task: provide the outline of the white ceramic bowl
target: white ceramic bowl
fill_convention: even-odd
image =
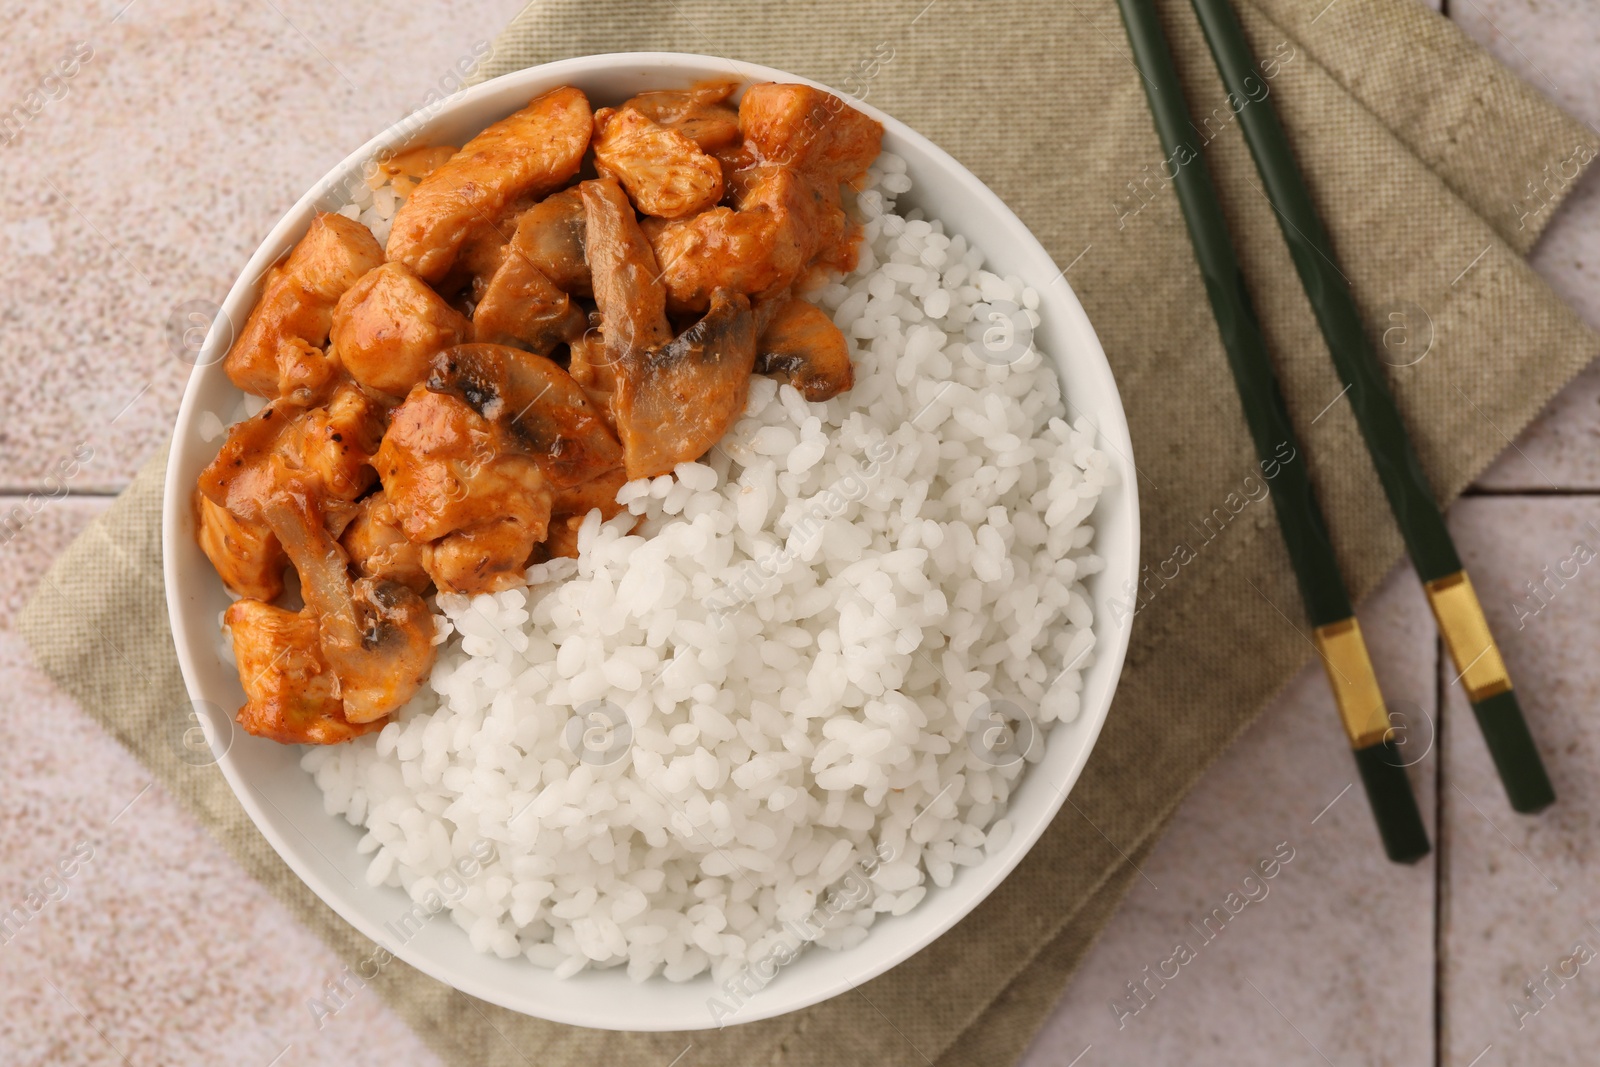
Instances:
[[[575,1025],[622,1030],[687,1030],[716,1025],[706,1003],[716,992],[707,976],[678,985],[659,978],[635,984],[620,967],[560,980],[522,958],[506,960],[474,952],[465,933],[450,921],[433,920],[401,945],[386,926],[412,906],[401,889],[366,885],[367,860],[355,848],[362,831],[324,812],[321,794],[299,763],[302,750],[246,735],[230,722],[244,698],[234,669],[219,658],[218,618],[229,601],[221,582],[196,544],[189,501],[197,476],[221,444],[202,440],[200,421],[209,412],[229,423],[241,398],[220,365],[235,323],[242,325],[254,303],[260,275],[304,234],[315,211],[337,209],[360,180],[362,164],[382,149],[421,144],[458,144],[539,94],[566,83],[582,88],[596,106],[615,105],[641,90],[678,87],[734,72],[749,81],[806,81],[780,70],[673,52],[589,56],[527,69],[470,89],[393,126],[349,156],[275,226],[234,284],[201,350],[177,419],[163,504],[165,585],[176,648],[189,694],[199,708],[212,753],[243,806],[269,842],[302,880],[348,922],[412,966],[464,992],[519,1012]],[[906,959],[967,915],[1017,864],[1050,822],[1075,783],[1107,714],[1127,646],[1128,622],[1114,623],[1110,604],[1137,574],[1139,508],[1128,431],[1116,386],[1095,333],[1056,263],[1002,201],[945,152],[889,115],[850,100],[885,125],[884,149],[904,157],[917,187],[906,197],[982,248],[992,270],[1017,274],[1041,293],[1036,343],[1056,361],[1073,418],[1084,414],[1096,425],[1117,477],[1091,517],[1105,570],[1090,581],[1099,647],[1087,673],[1078,718],[1049,730],[1043,761],[1027,769],[1007,813],[1015,828],[1008,844],[900,918],[880,918],[862,944],[848,951],[813,950],[789,965],[727,1021],[747,1022],[789,1012],[837,995]]]

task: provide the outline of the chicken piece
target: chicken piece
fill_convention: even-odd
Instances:
[[[442,591],[473,595],[498,592],[521,585],[536,548],[546,535],[545,529],[533,527],[517,519],[498,519],[458,531],[421,547],[421,559],[427,573]]]
[[[421,565],[441,590],[473,594],[498,591],[519,583],[534,547],[545,538],[549,521],[552,492],[535,458],[522,451],[501,428],[458,396],[418,386],[398,411],[376,461],[398,525],[408,539],[422,545]]]
[[[602,319],[606,350],[613,360],[622,353],[650,349],[667,343],[673,335],[665,311],[666,295],[656,257],[620,184],[613,178],[586,181],[579,186],[586,210],[585,249],[598,309]]]
[[[555,491],[552,503],[552,531],[556,524],[555,518],[575,518],[581,521],[590,511],[597,508],[601,511],[602,519],[610,519],[625,509],[617,501],[617,494],[628,480],[623,466],[619,465],[586,481]]]
[[[337,678],[337,695],[348,723],[368,723],[380,719],[405,703],[425,682],[436,658],[433,617],[419,595],[405,585],[386,579],[366,577],[351,581],[347,568],[349,560],[340,544],[328,534],[314,486],[298,485],[293,478],[264,504],[265,518],[299,573],[302,596],[316,620],[321,656]]]
[[[586,212],[580,187],[574,186],[546,198],[520,215],[512,242],[515,248],[559,288],[573,296],[592,298],[593,292],[589,266],[585,257]]]
[[[595,113],[595,134],[593,142],[597,172],[603,177],[616,177],[643,214],[673,219],[690,215],[716,204],[723,192],[721,164],[682,132],[664,127],[638,111],[626,108],[619,110],[605,108]]]
[[[355,502],[377,478],[371,464],[384,432],[385,411],[353,384],[346,382],[337,387],[326,406],[305,410],[286,398],[274,401],[254,417],[234,425],[218,455],[199,476],[200,492],[244,521],[259,524],[265,521],[263,505],[292,476],[315,492],[338,529],[343,529],[338,520],[349,515],[332,505]]]
[[[750,86],[745,92],[739,104],[739,125],[745,141],[762,161],[793,167],[822,185],[849,182],[863,175],[880,152],[883,125],[847,105],[836,96],[806,85],[767,83]]]
[[[472,231],[484,222],[493,225],[517,198],[540,198],[561,187],[577,174],[592,134],[592,114],[583,92],[564,86],[533,100],[528,106],[484,130],[420,182],[394,218],[387,248],[389,258],[406,264],[425,281],[436,284],[446,277]]]
[[[745,408],[756,351],[755,322],[748,299],[741,294],[719,289],[712,295],[710,311],[666,346],[645,352],[630,352],[615,366],[616,382],[613,411],[624,452],[624,464],[628,480],[668,473],[680,462],[696,460],[717,442]]]
[[[625,102],[621,108],[635,110],[662,126],[678,131],[695,143],[705,153],[715,153],[735,146],[741,138],[738,112],[725,102],[738,86],[738,82],[725,80],[700,83],[685,90],[661,90],[642,93]]]
[[[587,314],[519,251],[514,240],[502,256],[500,264],[484,288],[472,316],[472,338],[475,342],[518,347],[545,357],[561,344],[581,336],[587,328]]]
[[[544,357],[503,346],[474,344],[449,349],[436,357],[427,389],[459,398],[503,434],[502,448],[514,448],[532,457],[554,491],[582,484],[622,464],[622,448],[577,382],[563,368]]]
[[[757,373],[770,374],[785,380],[797,389],[806,400],[814,402],[826,401],[852,387],[853,374],[847,338],[826,312],[802,299],[795,298],[782,302],[759,336],[755,369]]]
[[[321,654],[317,616],[311,611],[292,612],[249,597],[232,604],[224,616],[224,627],[230,636],[242,686],[248,698],[235,719],[248,733],[286,744],[336,744],[381,728],[382,722],[353,723],[345,718],[338,680]]]
[[[341,537],[341,543],[359,575],[398,582],[420,594],[425,594],[431,582],[422,562],[422,547],[406,538],[382,489],[359,501],[358,510]]]
[[[427,375],[432,355],[468,339],[473,325],[449,305],[402,263],[387,263],[368,273],[340,298],[334,310],[330,336],[339,361],[356,381],[372,390],[400,398]]]
[[[223,367],[231,381],[243,391],[268,398],[295,395],[308,399],[318,394],[332,379],[337,368],[322,351],[328,340],[334,308],[339,298],[364,275],[384,262],[384,252],[366,226],[337,214],[320,213],[285,262],[268,270],[261,294],[244,327],[227,354]]]
[[[197,526],[197,541],[228,589],[239,596],[264,601],[273,601],[283,592],[283,572],[289,563],[276,537],[264,525],[246,522],[212,501],[197,489],[194,495]]]
[[[827,203],[816,187],[791,168],[765,165],[739,175],[734,183],[739,208],[717,207],[690,218],[670,221],[646,220],[643,227],[661,267],[660,276],[667,293],[667,306],[674,312],[705,311],[715,289],[729,289],[754,298],[772,295],[794,284],[826,238],[822,222]]]
[[[506,517],[523,522],[542,539],[550,511],[551,491],[535,459],[506,441],[503,432],[461,398],[419,385],[396,412],[374,462],[400,529],[415,543],[430,542],[458,531]]]

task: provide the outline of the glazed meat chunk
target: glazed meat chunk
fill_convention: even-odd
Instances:
[[[398,398],[405,396],[411,387],[426,376],[432,355],[467,339],[472,325],[402,263],[387,263],[368,273],[341,297],[333,313],[331,335],[335,353],[346,370],[356,381],[372,390]]]
[[[717,203],[723,192],[721,165],[684,134],[661,125],[636,110],[625,108],[620,110],[602,109],[596,113],[594,147],[596,168],[600,175],[616,177],[643,214],[664,218],[677,218],[693,214]]]
[[[195,495],[198,542],[227,587],[237,595],[267,601],[277,598],[283,591],[283,572],[289,563],[279,543],[267,526],[242,520],[198,491]]]
[[[337,301],[363,276],[384,262],[383,250],[366,227],[338,214],[319,213],[285,262],[268,270],[259,300],[226,357],[224,367],[231,381],[243,391],[265,397],[318,394],[330,381],[336,368],[324,355]]]
[[[660,276],[672,311],[704,311],[709,307],[712,291],[726,289],[753,297],[774,294],[794,283],[825,240],[822,210],[827,205],[814,186],[792,168],[772,165],[755,168],[738,179],[736,191],[738,208],[718,207],[686,219],[671,221],[645,220],[644,227],[661,268]],[[843,214],[833,228],[842,230]]]
[[[377,479],[371,463],[384,431],[385,411],[353,384],[346,382],[337,387],[326,406],[305,410],[286,400],[275,401],[253,418],[234,425],[218,455],[199,476],[200,492],[241,519],[254,524],[265,523],[265,503],[291,483],[297,489],[315,494],[326,515],[339,530],[353,513],[353,505]]]
[[[495,223],[515,200],[540,198],[564,185],[577,174],[592,133],[592,114],[583,92],[564,86],[533,100],[528,106],[484,130],[424,178],[396,214],[387,245],[389,259],[406,264],[424,281],[437,284],[449,273],[464,243],[475,229]]]
[[[431,581],[422,563],[422,548],[406,537],[384,492],[380,490],[361,500],[354,517],[344,531],[341,542],[350,559],[351,564],[361,576],[393,580],[421,594],[427,591]]]
[[[398,410],[375,461],[396,522],[409,540],[425,546],[421,564],[442,591],[472,593],[496,591],[516,584],[535,546],[546,537],[552,493],[536,461],[508,441],[498,427],[458,397],[417,386]]]
[[[247,732],[286,744],[336,744],[380,728],[383,722],[353,723],[345,718],[339,682],[321,653],[317,615],[310,611],[292,612],[251,598],[235,602],[224,615],[224,625],[230,636],[246,700],[236,719]]]
[[[625,102],[621,108],[635,110],[662,126],[682,133],[707,153],[716,153],[735,146],[741,138],[737,111],[725,102],[739,84],[732,81],[709,81],[684,90],[659,90],[642,93]]]
[[[845,104],[836,96],[806,85],[765,83],[747,88],[739,107],[739,126],[747,142],[761,161],[792,167],[820,183],[850,182],[864,173],[880,152],[883,125]]]

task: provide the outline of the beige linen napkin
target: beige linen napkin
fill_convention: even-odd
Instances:
[[[1138,463],[1146,561],[1160,561],[1253,470],[1253,453],[1172,191],[1157,175],[1161,154],[1112,0],[899,0],[739,3],[704,0],[536,0],[500,37],[486,75],[596,51],[678,49],[770,64],[856,91],[949,149],[1013,207],[1065,268],[1101,337],[1123,393]],[[1600,346],[1522,260],[1597,141],[1415,0],[1243,0],[1240,11],[1259,57],[1274,60],[1268,82],[1358,298],[1372,323],[1403,307],[1419,335],[1431,325],[1432,349],[1419,364],[1390,371],[1401,406],[1440,498],[1454,497]],[[1232,525],[1138,614],[1123,680],[1104,732],[1069,805],[1020,867],[968,919],[911,960],[858,989],[796,1015],[692,1035],[695,1064],[1009,1064],[1019,1055],[1125,890],[1133,869],[1193,781],[1307,659],[1307,644],[1283,619],[1299,613],[1293,578],[1268,508]],[[19,623],[44,668],[155,771],[247,868],[350,962],[372,948],[299,883],[255,831],[214,769],[183,766],[166,740],[184,703],[162,602],[158,539],[160,460],[57,563]],[[1188,4],[1164,2],[1164,16],[1253,294],[1354,592],[1365,595],[1396,560],[1401,547],[1347,404],[1333,404],[1341,389]],[[397,963],[376,982],[383,995],[449,1063],[666,1065],[689,1037],[594,1032],[542,1022],[473,1001]]]

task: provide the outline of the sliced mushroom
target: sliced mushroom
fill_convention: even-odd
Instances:
[[[512,242],[515,248],[559,288],[572,296],[593,297],[593,292],[589,266],[585,257],[586,212],[581,188],[575,186],[551,195],[525,211],[519,216]]]
[[[485,287],[472,317],[472,338],[475,342],[514,346],[542,356],[582,335],[587,327],[587,315],[572,299],[521,253],[513,242],[506,250],[497,269]]]
[[[668,342],[673,335],[666,314],[666,295],[657,259],[620,184],[612,177],[583,182],[579,187],[586,209],[585,249],[598,309],[603,319],[605,345],[613,360],[624,353],[657,347]]]
[[[265,518],[299,572],[302,597],[316,617],[321,654],[338,679],[338,694],[346,721],[363,724],[382,718],[406,702],[425,682],[436,657],[433,618],[418,593],[395,581],[366,577],[350,581],[347,557],[341,545],[328,534],[314,493],[290,490],[275,493],[264,505]]]
[[[579,384],[561,367],[545,357],[497,345],[473,344],[458,346],[437,355],[427,385],[430,390],[459,397],[508,436],[508,444],[531,456],[553,488],[560,490],[588,481],[622,464],[622,449]]]
[[[624,356],[615,368],[617,386],[612,405],[628,480],[668,473],[679,463],[698,459],[716,443],[745,409],[756,350],[755,322],[748,299],[742,294],[719,289],[713,295],[707,315],[662,347]]]
[[[826,312],[802,299],[794,298],[781,302],[759,337],[755,372],[780,377],[796,388],[807,401],[825,401],[851,388],[853,377],[848,341]]]

